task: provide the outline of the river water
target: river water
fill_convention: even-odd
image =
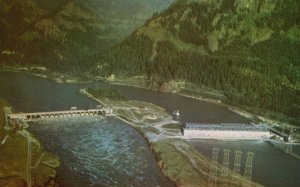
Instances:
[[[110,118],[96,117],[93,118],[87,117],[80,118],[60,119],[31,124],[30,130],[55,154],[60,156],[62,165],[58,171],[59,176],[63,177],[63,183],[69,186],[76,186],[80,187],[89,185],[92,186],[169,186],[173,186],[173,184],[162,176],[153,156],[151,150],[149,150],[148,145],[141,136],[134,129],[129,127],[118,120]]]
[[[76,120],[72,119],[38,123],[32,124],[30,130],[38,137],[48,150],[58,155],[63,162],[58,172],[66,186],[173,186],[173,184],[160,173],[152,153],[143,137],[129,126],[115,119],[107,118],[91,118]],[[221,122],[246,123],[251,121],[221,106],[172,94],[154,92],[133,87],[112,85],[102,82],[98,82],[83,84],[64,84],[20,73],[0,72],[0,97],[7,99],[18,112],[29,112],[59,110],[66,110],[75,105],[79,109],[93,108],[97,105],[95,101],[79,94],[79,89],[90,87],[113,88],[118,90],[130,99],[140,100],[153,103],[164,108],[171,114],[174,110],[179,109],[181,113],[181,121],[186,122],[203,122],[216,123]],[[204,141],[195,143],[191,143],[196,149],[210,157],[213,147],[217,147],[221,150],[226,148],[231,150],[231,162],[234,150],[243,150],[243,162],[244,164],[246,152],[251,151],[255,153],[253,167],[253,180],[267,186],[300,186],[298,181],[300,165],[300,161],[289,156],[265,142],[251,141]],[[300,149],[296,146],[294,150]],[[220,152],[220,163],[222,157]]]

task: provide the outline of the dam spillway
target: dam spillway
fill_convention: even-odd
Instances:
[[[183,129],[183,135],[184,139],[238,139],[247,139],[251,140],[268,139],[271,135],[271,133],[268,128],[264,125],[258,124],[260,125],[246,124],[234,124],[228,123],[212,124],[190,123],[186,123]]]
[[[45,112],[25,113],[15,113],[15,114],[11,112],[5,114],[6,121],[13,119],[20,119],[28,122],[30,121],[34,121],[40,119],[54,118],[67,117],[87,116],[107,115],[111,115],[113,111],[112,112],[112,108],[100,108],[102,109],[97,109],[79,110],[75,110],[57,111]]]

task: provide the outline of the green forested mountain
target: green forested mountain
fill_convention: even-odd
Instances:
[[[172,0],[154,0],[152,1],[144,0],[44,0],[0,0],[0,65],[25,64],[36,64],[41,65],[56,71],[67,71],[80,69],[78,62],[86,56],[113,45],[121,40],[132,32],[134,28],[144,23],[146,19],[153,15],[154,12],[160,11],[169,5]]]
[[[122,0],[124,1],[116,0],[76,0],[81,4],[92,12],[98,17],[106,21],[106,34],[112,38],[116,38],[118,42],[122,38],[131,34],[133,30],[142,25],[147,19],[153,15],[153,13],[161,11],[169,6],[174,0]],[[113,31],[114,35],[112,35],[111,31]]]
[[[133,34],[114,47],[100,52],[90,58],[88,62],[94,74],[109,75],[113,73],[119,75],[131,76],[136,75],[146,75],[150,84],[161,85],[172,80],[182,80],[217,89],[223,92],[228,102],[249,107],[254,111],[270,114],[274,117],[289,118],[299,125],[300,117],[300,1],[295,0],[179,0],[162,13],[156,14],[141,27],[135,30]],[[282,113],[287,117],[282,117]]]

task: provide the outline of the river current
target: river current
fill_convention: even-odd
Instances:
[[[65,186],[171,186],[175,185],[161,174],[152,153],[143,137],[131,127],[118,120],[111,118],[80,118],[80,120],[73,119],[67,120],[47,121],[31,124],[30,130],[45,146],[49,151],[61,157],[62,165],[57,171]],[[249,120],[229,110],[225,107],[172,94],[154,92],[133,87],[112,85],[102,82],[98,82],[83,84],[64,84],[20,73],[0,72],[0,97],[7,99],[17,112],[30,112],[60,110],[66,110],[75,105],[79,109],[94,108],[98,103],[80,94],[78,89],[92,87],[113,88],[117,89],[130,99],[140,100],[153,103],[164,108],[170,114],[175,110],[179,109],[181,113],[181,121],[186,122],[200,122],[217,123],[221,122],[242,123],[249,123]],[[231,163],[234,150],[242,150],[244,154],[242,163],[244,163],[246,152],[254,152],[253,175],[253,180],[267,186],[300,186],[298,181],[300,165],[300,161],[288,156],[282,151],[265,142],[241,141],[203,141],[190,143],[197,149],[211,158],[212,147],[217,147],[221,150],[226,148],[231,150]],[[293,147],[296,152],[300,147]],[[220,152],[220,163],[222,157]]]
[[[151,152],[146,141],[133,129],[124,124],[118,120],[110,118],[96,117],[93,118],[87,117],[80,118],[60,119],[31,124],[30,130],[41,140],[51,152],[60,156],[62,165],[58,170],[58,174],[67,185],[80,187],[89,185],[90,186],[157,186],[173,186],[172,183],[162,176],[159,169],[156,164]]]

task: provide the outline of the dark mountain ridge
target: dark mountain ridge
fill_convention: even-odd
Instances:
[[[84,59],[85,57],[110,46],[120,41],[131,33],[133,29],[140,25],[155,12],[161,10],[170,4],[171,0],[156,1],[136,0],[122,0],[123,8],[118,0],[63,0],[59,1],[41,0],[14,0],[8,1],[4,0],[0,0],[0,64],[1,65],[11,66],[13,64],[26,66],[29,64],[44,66],[54,71],[75,71],[81,68],[79,61]]]
[[[112,48],[100,52],[89,59],[89,66],[94,67],[90,70],[95,74],[108,75],[113,74],[126,76],[145,75],[149,85],[155,85],[160,86],[174,80],[194,83],[200,86],[210,87],[221,91],[226,97],[225,101],[238,105],[246,106],[250,110],[277,118],[290,120],[299,125],[300,106],[300,2],[296,0],[247,0],[243,1],[231,0],[180,0],[175,2],[164,12],[156,14],[141,27],[135,30],[133,34]]]

